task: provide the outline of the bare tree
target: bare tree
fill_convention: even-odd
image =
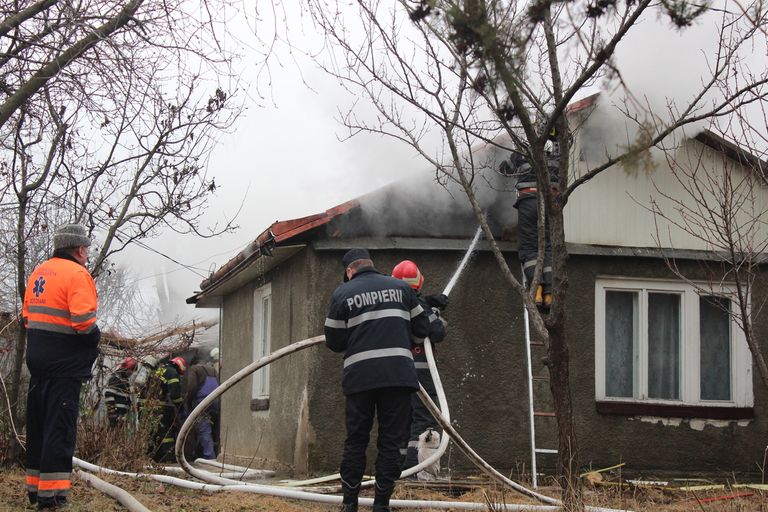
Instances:
[[[2,238],[12,256],[16,296],[4,298],[19,311],[29,270],[50,253],[50,239],[55,226],[63,222],[80,222],[88,226],[94,240],[91,271],[96,278],[112,266],[109,258],[129,245],[159,234],[162,228],[209,237],[233,226],[229,225],[202,230],[199,222],[209,196],[216,191],[215,180],[207,175],[207,158],[219,135],[230,128],[242,109],[230,96],[238,83],[230,67],[237,56],[224,49],[219,40],[226,30],[229,2],[217,0],[190,2],[183,0],[90,0],[74,3],[62,0],[0,1],[0,143],[2,147],[0,201],[5,225]],[[10,382],[10,398],[17,421],[26,333],[20,328]]]
[[[663,118],[644,108],[643,100],[635,101],[639,109],[625,111],[638,126],[638,136],[626,146],[608,150],[600,163],[581,170],[572,165],[572,135],[580,126],[570,126],[566,107],[585,88],[605,79],[620,89],[623,83],[615,51],[646,15],[664,15],[672,26],[682,29],[707,10],[707,5],[695,6],[682,2],[611,2],[589,1],[564,3],[469,0],[402,0],[397,3],[359,0],[355,14],[348,15],[334,1],[314,0],[308,8],[315,22],[327,35],[329,44],[342,53],[319,63],[359,98],[377,109],[375,119],[359,117],[354,107],[341,115],[351,137],[363,131],[388,135],[412,146],[443,178],[457,183],[466,193],[508,285],[520,294],[539,339],[547,344],[550,381],[559,431],[558,463],[564,503],[569,510],[582,509],[577,435],[574,428],[564,307],[568,291],[568,274],[563,211],[572,193],[598,175],[637,159],[683,126],[740,112],[748,104],[765,102],[766,70],[746,70],[739,56],[765,29],[764,5],[756,3],[743,8],[750,16],[723,12],[717,53],[710,62],[709,75],[701,78],[696,91],[685,104],[670,105],[670,115]],[[477,197],[477,186],[489,164],[477,148],[524,155],[536,172],[540,204],[539,233],[543,235],[547,218],[553,257],[553,306],[545,316],[535,308],[530,294],[540,279],[543,262],[543,236],[539,236],[539,255],[532,287],[523,287],[499,250]],[[551,133],[562,154],[558,184],[551,184],[546,162],[553,148]],[[429,145],[428,134],[439,131],[445,144],[438,151]],[[729,89],[722,87],[738,74],[739,84]],[[635,100],[632,91],[626,91],[629,106]]]
[[[761,346],[753,327],[753,318],[759,318],[765,306],[765,299],[754,304],[752,292],[768,253],[768,206],[765,202],[765,189],[768,184],[768,163],[760,155],[765,153],[765,117],[747,118],[739,113],[727,127],[725,136],[709,131],[702,132],[698,138],[707,144],[669,144],[665,155],[675,181],[680,185],[683,195],[672,196],[661,187],[654,186],[658,199],[651,199],[649,208],[658,220],[655,237],[659,247],[666,247],[671,226],[700,241],[711,252],[711,259],[698,262],[707,280],[692,280],[679,267],[673,253],[665,253],[665,260],[675,275],[692,286],[700,296],[710,297],[709,303],[733,321],[743,333],[763,385],[768,389],[768,370]],[[719,158],[712,158],[709,153],[715,153]],[[724,289],[724,282],[733,285]],[[666,230],[659,227],[662,223],[667,226]]]

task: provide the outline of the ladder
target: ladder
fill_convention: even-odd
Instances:
[[[534,346],[544,346],[544,342],[531,340],[529,317],[527,309],[523,306],[527,370],[528,388],[529,414],[530,443],[531,459],[532,487],[538,488],[537,475],[537,454],[558,454],[558,449],[537,448],[536,443],[536,439],[535,418],[555,418],[555,412],[544,412],[535,410],[534,401],[534,381],[541,381],[545,382],[549,380],[548,376],[533,376],[531,349]]]

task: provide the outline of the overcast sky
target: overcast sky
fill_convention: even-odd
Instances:
[[[358,136],[346,142],[337,140],[346,132],[337,120],[337,108],[345,108],[353,99],[310,61],[296,53],[297,63],[283,59],[283,66],[272,66],[271,96],[260,105],[252,103],[231,134],[224,136],[211,157],[209,171],[215,178],[218,189],[206,216],[209,225],[225,222],[243,205],[236,223],[241,227],[236,233],[206,240],[169,234],[146,242],[152,248],[196,269],[196,273],[144,249],[133,248],[123,258],[143,279],[142,283],[150,293],[157,273],[166,273],[169,288],[182,312],[198,317],[205,313],[183,305],[183,299],[198,290],[201,278],[226,262],[273,222],[317,213],[414,172],[430,172],[424,163],[404,144],[376,136]],[[705,65],[706,55],[712,55],[714,40],[712,21],[702,21],[685,33],[673,29],[667,20],[650,16],[618,50],[617,61],[625,81],[639,94],[647,94],[661,106],[665,95],[685,99],[698,81],[692,80]],[[246,54],[243,64],[243,80],[254,88],[257,59]],[[294,31],[291,38],[296,45],[317,43],[313,36]]]

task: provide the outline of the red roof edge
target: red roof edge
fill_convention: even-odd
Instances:
[[[282,221],[276,221],[260,234],[247,246],[199,284],[202,292],[240,270],[247,262],[258,258],[263,254],[268,254],[272,246],[285,242],[305,232],[328,223],[335,218],[347,212],[360,204],[356,198],[329,209],[321,213],[299,218]]]
[[[597,104],[597,101],[601,93],[596,93],[575,102],[571,103],[565,108],[566,114],[572,114],[580,111]]]

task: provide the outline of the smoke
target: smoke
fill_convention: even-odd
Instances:
[[[423,170],[360,198],[361,208],[359,212],[354,211],[339,221],[339,229],[347,236],[393,236],[435,238],[470,238],[477,228],[478,222],[464,189],[445,174],[451,170]],[[484,149],[474,154],[475,170],[472,188],[481,207],[485,211],[492,229],[498,237],[508,236],[510,228],[516,227],[517,215],[513,205],[515,200],[514,179],[502,176],[495,171],[499,162],[507,156],[496,149]]]

